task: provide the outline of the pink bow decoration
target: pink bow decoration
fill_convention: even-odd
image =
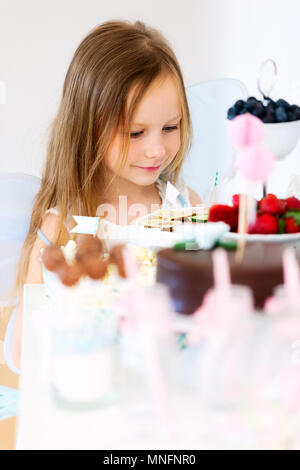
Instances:
[[[252,145],[243,149],[240,153],[237,160],[237,168],[240,172],[247,180],[255,182],[259,181],[263,183],[266,182],[269,176],[272,172],[275,164],[275,158],[273,154],[269,151],[265,149],[260,148],[256,146]]]
[[[235,117],[229,124],[229,136],[232,143],[236,148],[240,149],[249,146],[254,145],[258,145],[262,143],[264,136],[264,125],[260,119],[248,113]]]

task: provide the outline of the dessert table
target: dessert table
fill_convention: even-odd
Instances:
[[[59,408],[53,399],[47,373],[47,369],[43,364],[43,355],[41,344],[44,340],[41,332],[41,338],[34,324],[32,313],[38,310],[46,299],[43,284],[26,284],[24,288],[24,297],[22,351],[22,358],[20,382],[20,395],[19,414],[17,422],[17,429],[16,450],[33,449],[37,450],[44,449],[96,449],[188,449],[215,448],[217,443],[211,441],[195,439],[193,433],[168,436],[146,431],[143,421],[144,417],[135,419],[138,413],[134,406],[120,406],[117,401],[109,406],[97,409],[85,411],[75,411]],[[193,406],[188,413],[189,399],[187,395],[185,407],[186,425],[192,430],[190,421],[193,417]],[[181,429],[184,424],[181,419]]]
[[[182,449],[186,450],[205,449],[238,449],[285,448],[287,433],[294,432],[285,430],[290,427],[289,422],[279,409],[275,410],[264,410],[254,413],[262,423],[262,431],[258,432],[251,409],[242,415],[223,409],[208,409],[201,405],[198,394],[190,388],[182,388],[173,402],[175,410],[172,430],[168,432],[164,431],[159,413],[153,411],[149,403],[137,400],[123,403],[117,398],[105,407],[89,410],[72,410],[59,407],[54,399],[49,378],[49,366],[47,362],[47,339],[41,327],[37,320],[46,298],[43,284],[26,284],[24,288],[24,300],[22,342],[22,357],[20,383],[20,397],[16,444],[16,450],[70,450],[74,449],[93,450],[121,450]],[[187,349],[182,354],[186,354],[185,358],[188,370],[192,358]],[[291,444],[291,448],[299,448],[297,439]],[[138,397],[137,390],[127,390],[128,397],[135,392]],[[269,426],[271,416],[272,430]]]

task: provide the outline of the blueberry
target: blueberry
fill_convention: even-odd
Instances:
[[[263,122],[266,123],[271,123],[275,122],[274,115],[270,108],[268,106],[265,110],[265,113],[262,119]]]
[[[287,113],[284,107],[283,106],[279,106],[275,111],[276,121],[279,122],[286,122],[287,120]]]
[[[244,107],[245,103],[243,100],[239,100],[234,104],[236,105],[234,105],[236,109],[238,112]]]
[[[235,117],[236,117],[237,113],[235,107],[232,107],[228,109],[227,113],[227,117],[230,121],[231,120]]]
[[[289,109],[290,105],[287,101],[283,99],[278,99],[276,103],[278,108],[281,107],[282,107],[286,110]]]
[[[287,120],[289,121],[293,121],[297,120],[296,115],[296,113],[294,111],[290,110],[288,111],[287,112]]]
[[[297,109],[295,110],[296,120],[299,120],[300,118],[300,107],[297,106]]]
[[[269,102],[268,100],[267,107],[273,110],[275,110],[277,106],[276,104],[277,103],[272,100],[270,100]]]
[[[246,103],[245,103],[238,113],[239,115],[247,113],[248,111],[246,107]]]
[[[255,97],[252,96],[248,97],[247,102],[247,103],[251,102],[256,103],[257,101],[257,99]]]
[[[263,105],[260,101],[257,101],[255,105],[253,106],[252,113],[255,116],[262,118],[265,112],[265,109]]]
[[[250,102],[247,102],[245,105],[246,110],[251,113],[252,113],[252,111],[254,107],[254,103]]]

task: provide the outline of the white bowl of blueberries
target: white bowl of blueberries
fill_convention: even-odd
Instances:
[[[247,101],[239,100],[227,111],[227,119],[231,120],[237,116],[247,112],[261,119],[265,125],[265,137],[263,146],[272,152],[275,156],[279,160],[284,158],[294,150],[300,136],[300,107],[294,104],[292,105],[282,98],[274,102],[271,98],[266,98],[263,102],[253,97],[249,97]]]

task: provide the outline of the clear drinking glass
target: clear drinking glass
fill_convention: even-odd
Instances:
[[[114,386],[116,363],[116,343],[117,321],[113,311],[100,309],[100,308],[71,305],[65,305],[58,311],[53,313],[53,318],[51,322],[51,343],[52,347],[51,364],[51,382],[53,394],[56,402],[60,407],[80,410],[97,408],[106,405],[114,399]]]
[[[139,301],[133,305],[129,315],[133,313],[133,309],[138,309],[136,318],[140,318],[140,323],[132,322],[132,328],[122,330],[120,337],[120,348],[118,378],[118,394],[121,408],[122,418],[128,421],[128,434],[133,438],[137,435],[147,438],[166,437],[169,431],[169,419],[172,412],[172,377],[175,371],[175,337],[172,330],[171,321],[172,308],[168,291],[163,285],[157,284],[143,288],[143,302]]]

